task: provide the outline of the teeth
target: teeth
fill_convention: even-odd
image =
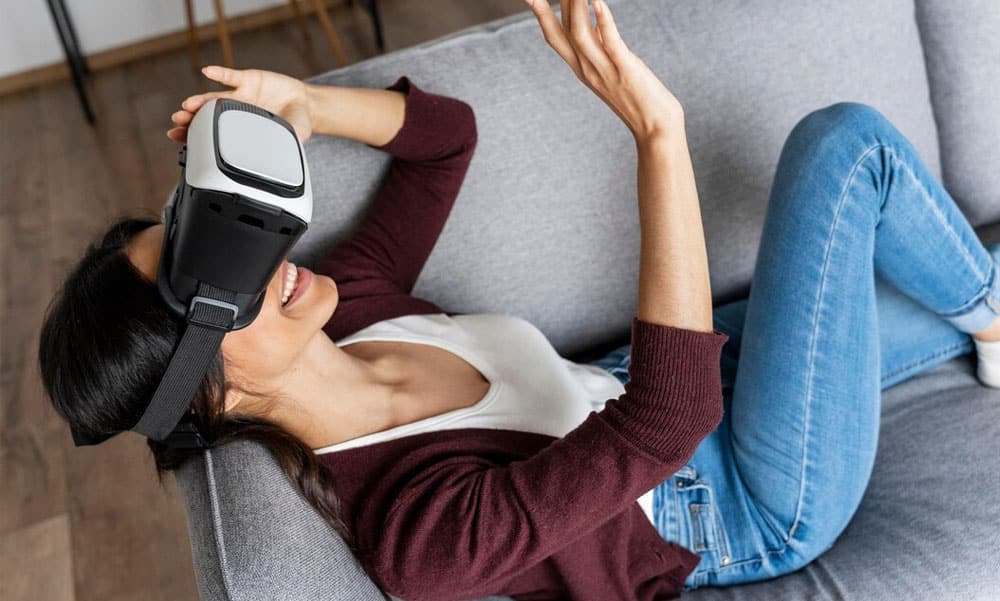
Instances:
[[[284,305],[289,300],[295,289],[295,286],[297,282],[297,269],[294,264],[288,263],[288,266],[282,288],[283,292],[282,295],[281,304]]]

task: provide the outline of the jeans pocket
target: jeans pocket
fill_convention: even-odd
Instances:
[[[727,565],[731,562],[730,547],[726,531],[713,488],[705,478],[699,476],[691,466],[687,466],[674,475],[675,487],[675,508],[678,519],[678,526],[679,543],[702,557],[698,571],[714,570]]]

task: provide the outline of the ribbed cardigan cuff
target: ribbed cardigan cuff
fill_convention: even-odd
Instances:
[[[630,380],[625,386],[625,395],[607,402],[601,415],[629,440],[655,457],[668,462],[690,456],[699,442],[720,423],[722,415],[722,402],[720,361],[721,349],[730,336],[717,330],[705,332],[652,323],[633,317],[631,336]]]

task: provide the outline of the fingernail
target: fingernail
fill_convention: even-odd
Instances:
[[[602,0],[593,0],[593,5],[595,12],[595,14],[602,14],[604,8]]]

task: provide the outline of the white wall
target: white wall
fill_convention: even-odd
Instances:
[[[63,0],[72,18],[84,53],[88,54],[186,28],[184,0]],[[0,77],[48,64],[64,61],[64,57],[54,25],[45,0],[0,0]],[[229,17],[281,4],[287,0],[224,0],[225,13]],[[195,0],[194,5],[198,24],[214,22],[214,10],[212,0]]]

